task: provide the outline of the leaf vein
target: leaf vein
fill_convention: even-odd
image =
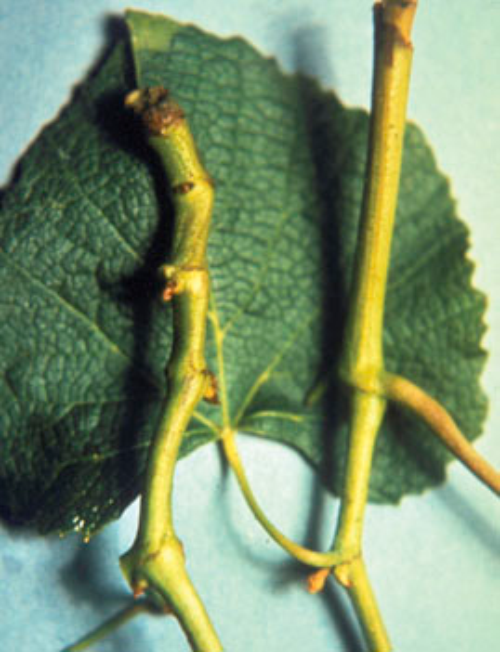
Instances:
[[[27,282],[33,285],[69,313],[81,322],[103,342],[113,354],[120,356],[129,364],[133,367],[134,363],[131,357],[127,354],[114,342],[110,339],[108,335],[81,310],[67,300],[45,284],[22,266],[12,260],[3,249],[0,249],[0,255],[9,267],[19,274],[23,276]],[[141,371],[142,375],[147,377],[148,381],[155,383],[154,379],[142,369]]]

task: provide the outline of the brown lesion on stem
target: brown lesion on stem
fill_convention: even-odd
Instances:
[[[160,86],[134,90],[125,97],[125,106],[135,112],[141,118],[143,123],[150,134],[154,136],[166,136],[170,128],[176,123],[184,119],[184,113],[181,107],[172,99],[168,90],[163,87]]]
[[[411,37],[412,28],[417,8],[417,0],[380,0],[374,4],[375,19],[381,21],[381,28],[393,34],[389,38],[408,48],[413,48]]]
[[[175,194],[179,194],[184,195],[191,191],[194,187],[194,183],[190,182],[184,182],[172,188],[172,192]]]

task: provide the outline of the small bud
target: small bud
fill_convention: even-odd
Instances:
[[[324,588],[327,579],[330,574],[331,569],[327,568],[323,568],[310,575],[307,580],[307,588],[309,593],[314,594],[321,592]]]
[[[337,580],[344,588],[349,589],[352,585],[351,574],[350,572],[351,568],[349,563],[344,563],[346,564],[341,564],[334,569],[334,575]]]
[[[178,104],[170,98],[168,90],[162,87],[151,87],[139,90],[135,90],[128,94],[125,99],[125,106],[133,111],[141,117],[144,125],[150,134],[154,136],[166,136],[170,128],[176,123],[184,118],[184,113]]]
[[[162,298],[165,303],[171,301],[175,294],[179,294],[178,285],[175,281],[169,281],[166,286],[162,294]]]
[[[133,597],[136,599],[142,596],[145,592],[148,587],[146,582],[143,580],[134,584],[132,588],[133,588]]]
[[[167,302],[171,301],[174,296],[180,294],[183,289],[183,285],[180,281],[178,266],[166,264],[159,267],[159,274],[162,280],[166,282],[162,297],[163,301]]]

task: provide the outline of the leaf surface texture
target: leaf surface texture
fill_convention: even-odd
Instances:
[[[0,510],[11,521],[36,524],[41,531],[81,531],[88,535],[120,515],[140,489],[149,444],[165,392],[164,372],[171,344],[170,308],[162,304],[156,270],[168,257],[173,216],[165,179],[134,118],[123,109],[123,98],[136,84],[128,44],[119,41],[21,160],[19,178],[3,197],[0,220],[0,388],[1,410]],[[221,406],[202,405],[190,425],[182,448],[183,455],[216,438],[216,429],[224,425],[289,444],[301,452],[320,472],[334,493],[340,491],[347,443],[346,395],[335,381],[356,240],[365,162],[368,121],[366,112],[344,107],[337,98],[306,77],[284,75],[276,64],[239,38],[222,39],[162,17],[129,12],[134,60],[139,85],[165,85],[184,108],[203,159],[216,184],[216,202],[208,250],[212,289],[207,345],[207,364],[218,377]],[[467,258],[468,232],[457,216],[446,179],[438,170],[431,150],[417,126],[408,125],[386,309],[385,352],[388,369],[416,381],[448,408],[469,438],[479,435],[487,404],[477,381],[486,356],[480,345],[485,298],[471,287],[472,265]],[[397,408],[390,408],[378,442],[370,490],[371,501],[396,502],[405,494],[419,492],[443,480],[447,454],[423,426]],[[306,399],[319,382],[327,385],[322,399],[309,407]]]

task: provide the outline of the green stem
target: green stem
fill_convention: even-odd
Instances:
[[[142,614],[159,613],[156,607],[146,600],[135,602],[115,615],[79,642],[65,649],[63,652],[82,652],[102,640],[137,616]]]
[[[375,65],[368,159],[358,247],[356,253],[351,301],[346,328],[344,352],[340,367],[341,376],[352,389],[352,426],[340,526],[336,539],[360,546],[362,518],[367,495],[373,448],[385,406],[384,390],[383,333],[383,321],[386,287],[402,157],[406,110],[412,54],[409,32],[411,25],[408,14],[412,17],[416,5],[405,0],[386,0],[383,4],[375,4]]]
[[[347,322],[344,351],[340,369],[343,379],[350,385],[367,392],[382,394],[380,381],[383,370],[383,323],[387,278],[399,184],[412,56],[412,47],[409,39],[411,26],[408,22],[415,10],[417,4],[403,0],[387,0],[381,4],[375,4],[375,59],[368,157],[365,184],[353,278],[350,309]]]
[[[340,366],[340,376],[352,390],[351,409],[352,415],[347,466],[338,525],[331,551],[350,554],[352,560],[334,569],[335,577],[347,588],[363,628],[369,649],[373,652],[386,652],[391,648],[361,556],[364,513],[367,500],[374,448],[385,409],[383,339],[385,297],[400,176],[412,55],[410,36],[417,0],[385,0],[375,5],[375,59],[368,157],[358,243],[354,266],[351,300],[346,327],[343,355]],[[325,575],[315,575],[311,581],[321,586]]]
[[[360,544],[362,515],[366,500],[373,447],[384,409],[383,319],[386,287],[401,165],[412,52],[409,33],[416,4],[405,0],[388,0],[375,6],[375,65],[368,159],[358,247],[356,253],[351,300],[346,329],[344,351],[340,367],[341,376],[352,389],[352,427],[343,504],[345,515],[341,515],[341,523],[337,537]],[[361,478],[356,470],[361,463]]]
[[[330,568],[349,559],[334,551],[324,553],[315,551],[302,546],[294,542],[281,532],[267,517],[258,503],[249,483],[236,444],[236,434],[232,429],[227,429],[223,433],[221,438],[226,459],[235,475],[243,495],[248,505],[256,519],[273,540],[297,560],[309,566],[321,568],[326,567]]]
[[[364,635],[370,650],[377,652],[390,652],[391,648],[390,642],[367,574],[365,565],[362,559],[358,558],[345,567],[341,566],[337,567],[334,572],[337,580],[346,588],[362,627]]]
[[[181,109],[161,87],[132,92],[125,102],[141,116],[148,131],[150,144],[156,151],[168,178],[173,195],[176,218],[171,262],[162,268],[166,281],[164,300],[173,300],[174,342],[167,372],[167,393],[156,435],[151,446],[142,500],[138,533],[132,548],[121,560],[122,569],[136,595],[148,590],[162,597],[178,618],[195,652],[219,652],[222,648],[202,603],[186,572],[183,549],[175,533],[172,514],[172,497],[175,466],[184,432],[199,401],[209,389],[210,376],[204,359],[205,337],[209,292],[209,279],[206,258],[206,251],[213,201],[212,183],[199,160],[195,145]]]
[[[375,444],[384,413],[386,403],[384,399],[376,395],[354,392],[351,407],[351,424],[349,448],[344,486],[338,524],[333,546],[333,550],[355,557],[361,555],[363,525]]]

